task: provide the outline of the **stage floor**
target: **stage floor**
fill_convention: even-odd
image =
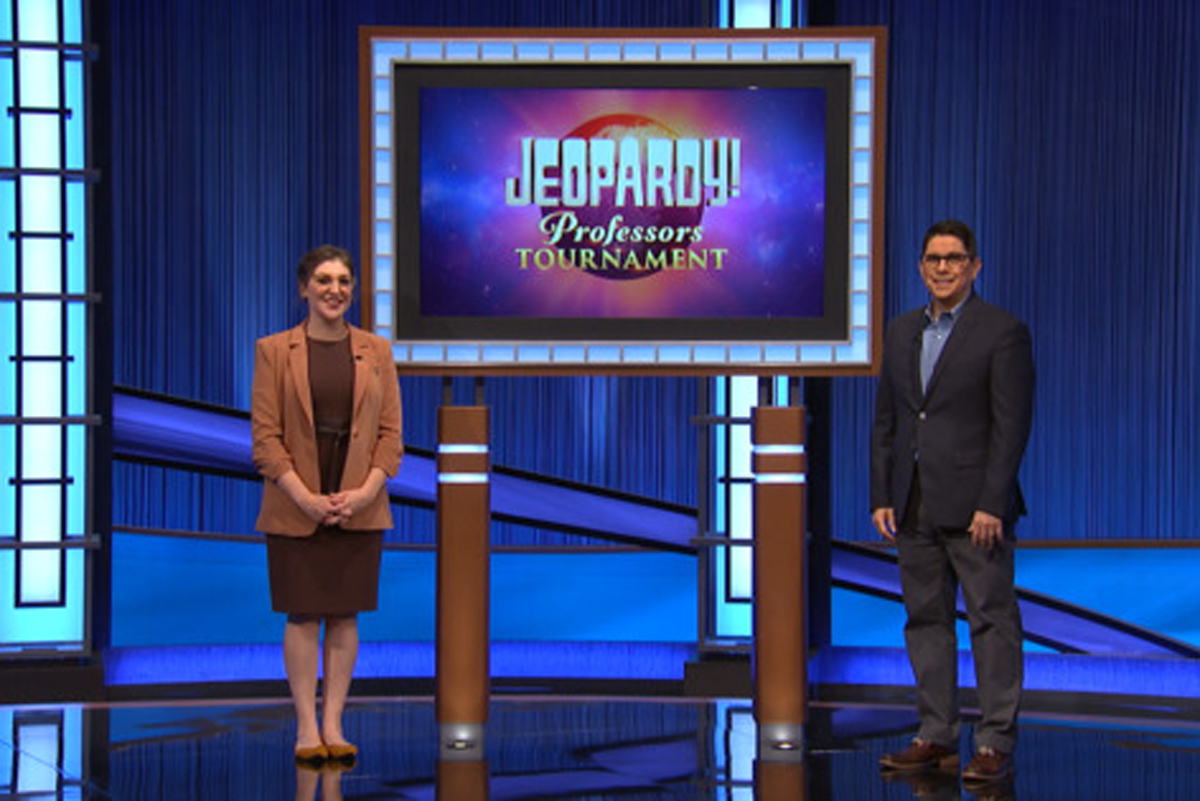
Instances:
[[[961,787],[956,777],[891,780],[881,776],[876,762],[882,753],[905,746],[915,720],[909,707],[879,703],[813,703],[803,762],[769,769],[755,789],[755,731],[749,701],[530,695],[497,697],[492,701],[483,763],[438,763],[434,708],[432,698],[354,697],[346,714],[346,734],[362,751],[351,770],[314,772],[295,767],[291,754],[293,731],[291,707],[282,698],[109,704],[0,706],[0,798],[41,799],[311,799],[608,799],[883,799],[976,797]],[[1180,799],[1200,797],[1200,727],[1194,711],[1163,706],[1125,706],[1101,715],[1065,711],[1023,714],[1016,777],[1010,788],[993,788],[978,797],[1042,799]]]

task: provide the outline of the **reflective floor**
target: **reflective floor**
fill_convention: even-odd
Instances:
[[[1127,708],[1082,716],[1070,710],[1023,716],[1016,776],[1011,785],[972,792],[953,775],[892,780],[880,775],[877,758],[906,744],[914,721],[911,711],[898,705],[814,704],[802,762],[755,763],[756,737],[750,705],[745,701],[539,697],[499,697],[492,702],[483,761],[439,762],[432,699],[355,698],[347,712],[346,734],[362,748],[358,762],[348,770],[305,771],[292,763],[292,709],[281,699],[206,702],[0,707],[0,798],[43,799],[398,799],[808,799],[1003,798],[1050,799],[1200,799],[1200,726],[1193,712],[1167,707]]]

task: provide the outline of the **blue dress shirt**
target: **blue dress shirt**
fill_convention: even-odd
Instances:
[[[926,391],[930,378],[946,342],[949,338],[963,306],[972,294],[968,293],[966,297],[950,310],[943,313],[935,319],[932,314],[932,304],[925,309],[925,325],[922,332],[922,344],[920,358],[920,375],[922,393]]]

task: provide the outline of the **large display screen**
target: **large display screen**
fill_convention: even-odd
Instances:
[[[849,271],[850,69],[847,64],[793,63],[782,65],[441,65],[398,63],[393,66],[395,337],[402,340],[545,340],[684,341],[789,340],[842,343],[849,339]]]

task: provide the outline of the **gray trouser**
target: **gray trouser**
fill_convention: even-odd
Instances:
[[[960,726],[958,699],[957,650],[955,630],[956,590],[961,583],[969,624],[977,690],[982,715],[974,734],[975,748],[987,747],[1009,753],[1014,750],[1023,674],[1022,628],[1014,584],[1013,547],[1011,537],[989,551],[973,545],[967,532],[932,529],[920,524],[906,527],[897,538],[901,583],[907,618],[904,631],[908,656],[916,679],[921,739],[952,747],[958,742]]]

